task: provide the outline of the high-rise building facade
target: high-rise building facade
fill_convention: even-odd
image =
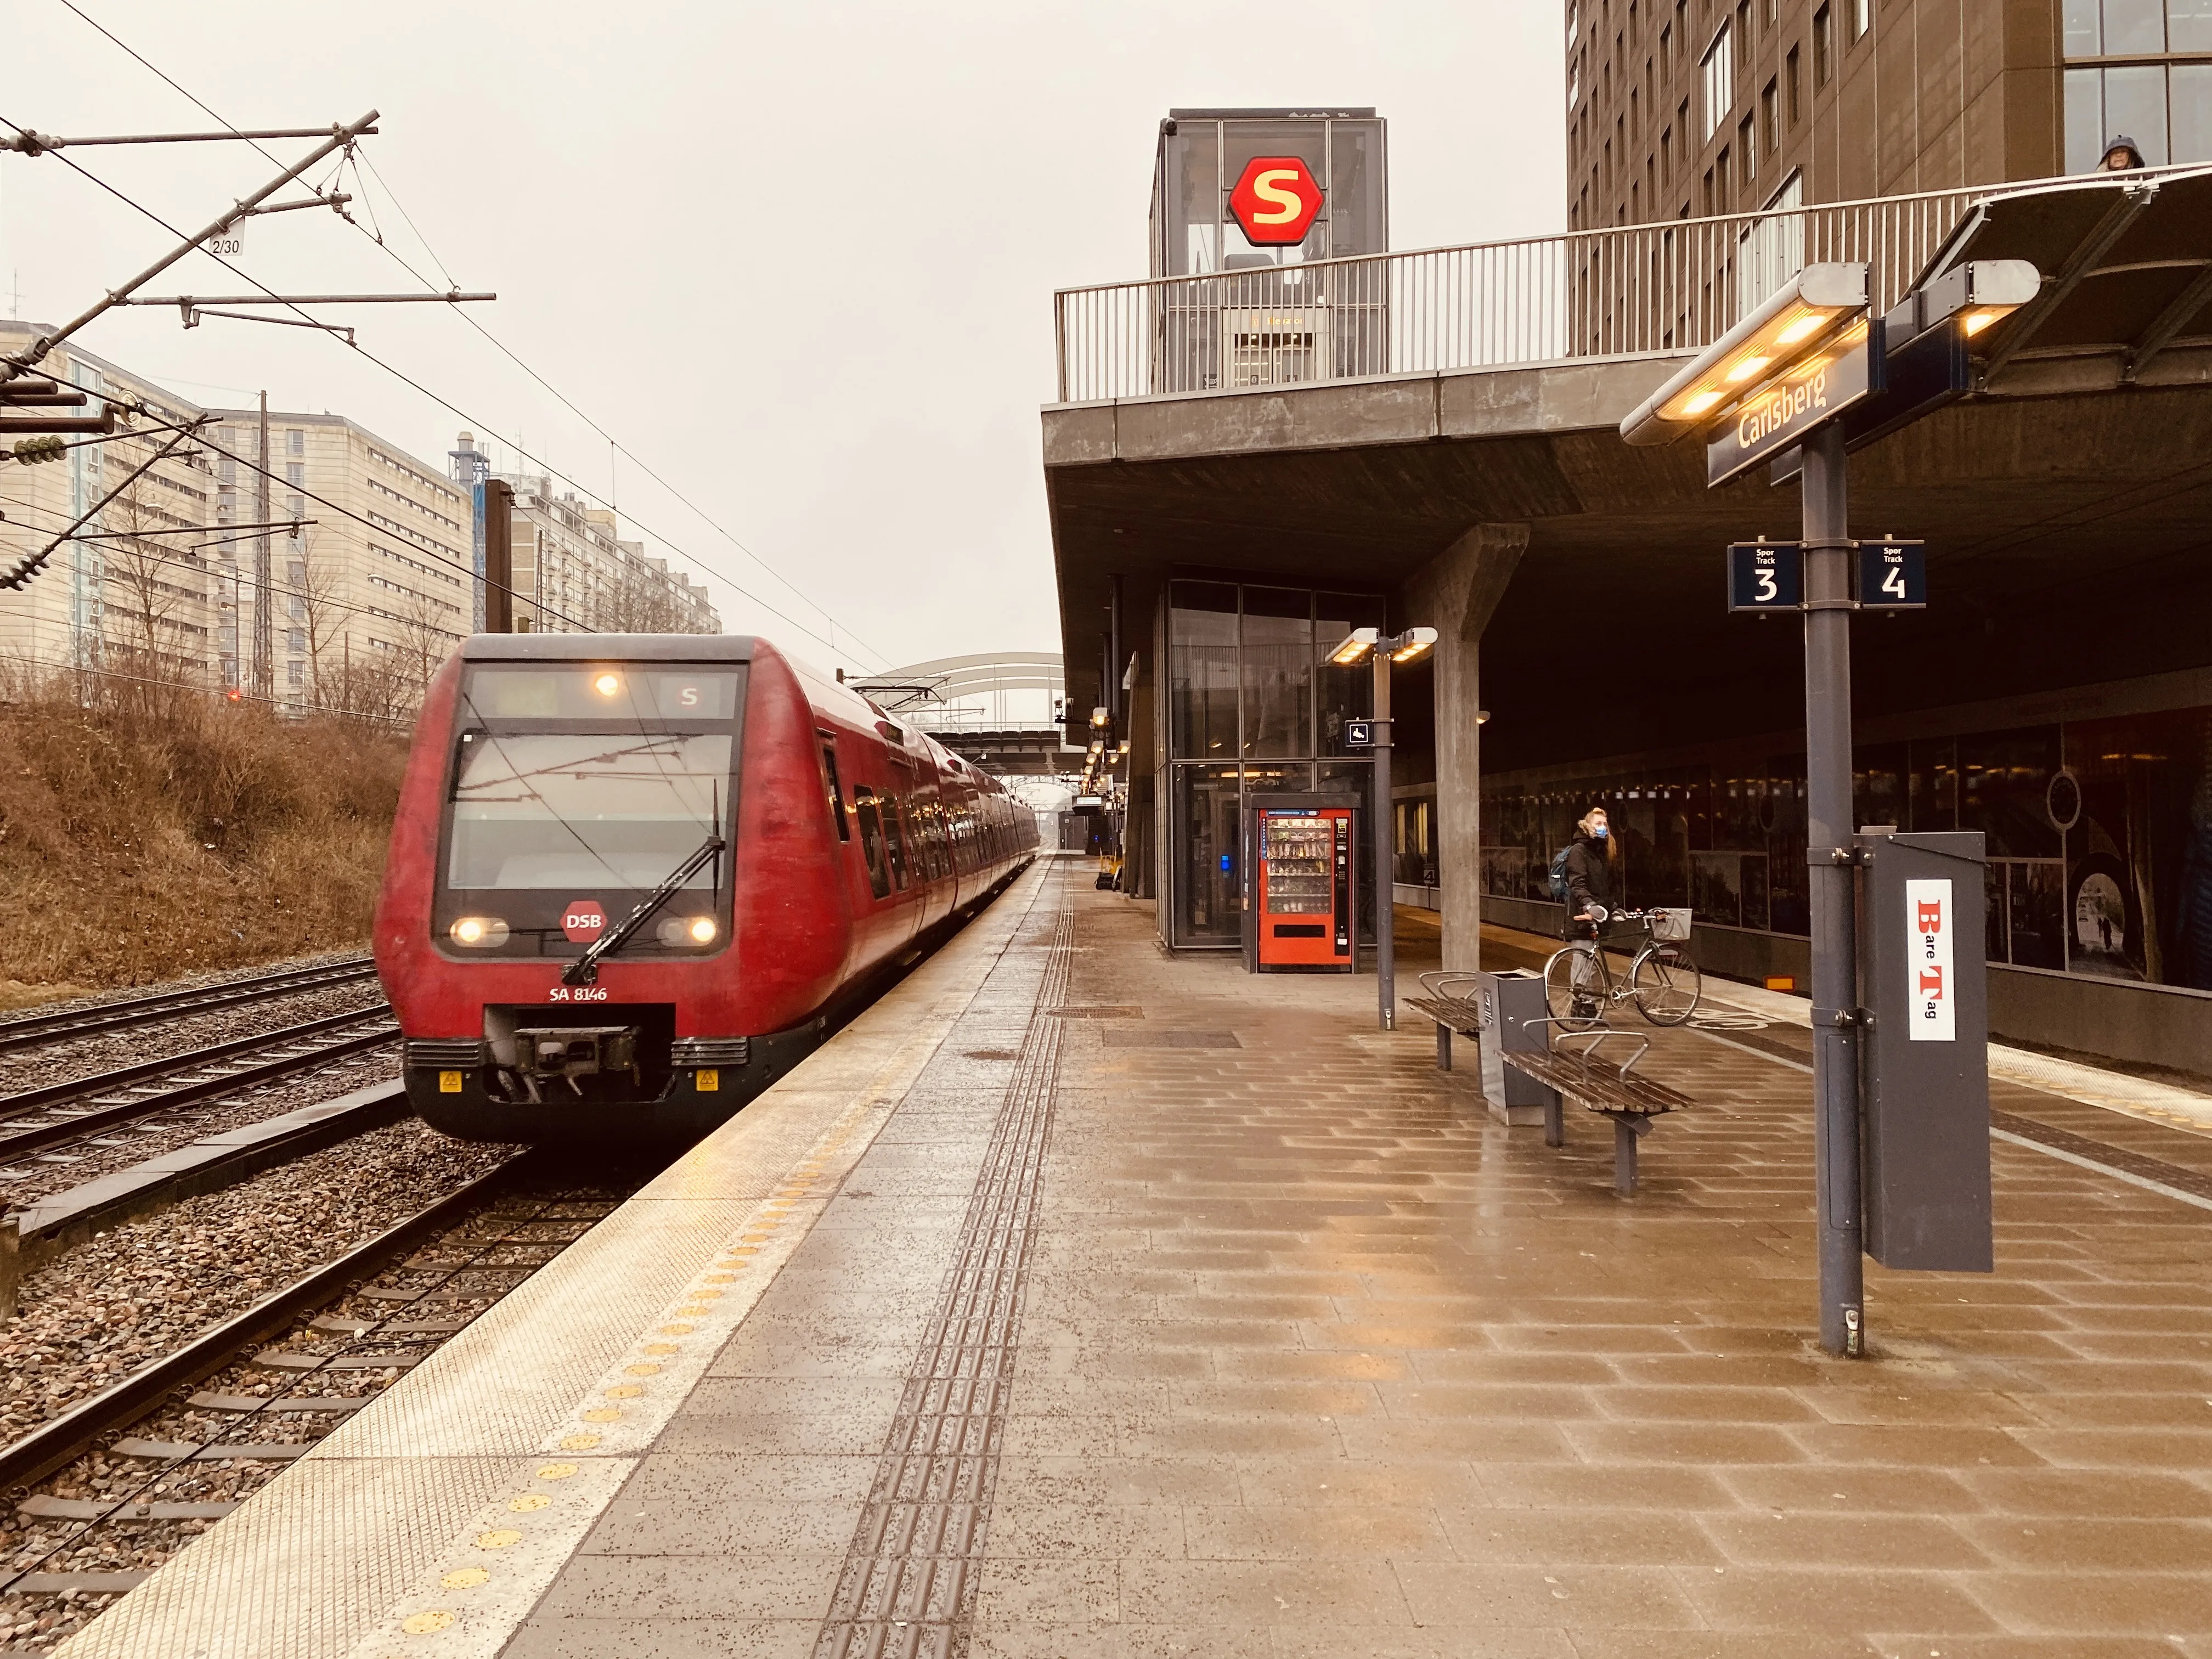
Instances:
[[[385,715],[405,713],[456,645],[484,622],[480,485],[489,466],[465,434],[452,476],[341,415],[250,408],[207,409],[70,343],[53,350],[40,370],[88,398],[83,408],[57,412],[98,416],[109,399],[129,412],[114,436],[67,437],[58,459],[0,467],[0,572],[39,561],[17,588],[0,590],[0,672],[77,671],[125,683],[230,691],[287,706]],[[614,514],[555,495],[546,477],[518,478],[514,526],[517,626],[559,631],[719,632],[720,622],[703,587],[617,533]],[[0,353],[24,351],[43,331],[34,324],[0,321]],[[197,422],[197,434],[157,459],[160,447]]]
[[[620,538],[616,513],[589,505],[570,490],[557,491],[547,475],[496,474],[513,491],[510,520],[513,616],[518,632],[720,633],[721,624],[705,587],[670,568],[667,560],[647,554],[643,543]]]
[[[267,661],[261,663],[255,621],[257,532],[225,542],[211,553],[221,572],[242,592],[238,627],[224,632],[216,667],[222,683],[289,703],[375,712],[408,706],[428,678],[473,627],[473,574],[470,498],[434,467],[341,415],[269,412],[267,477],[260,471],[261,416],[259,410],[210,410],[217,486],[216,526],[282,521],[270,538]]]
[[[12,571],[36,561],[16,587],[0,591],[0,662],[40,671],[66,668],[113,678],[118,684],[200,683],[234,599],[198,532],[214,520],[217,487],[202,448],[191,441],[154,459],[200,411],[165,388],[70,343],[57,349],[39,366],[42,374],[88,398],[84,406],[56,413],[97,417],[108,397],[147,410],[107,441],[70,434],[58,458],[27,465],[10,460],[0,473],[0,569]],[[0,352],[21,353],[42,331],[31,324],[0,321]],[[82,520],[77,535],[57,540]]]
[[[2147,165],[2212,160],[2212,0],[1569,0],[1565,9],[1569,224],[1576,230],[1949,189],[2090,170],[2115,135],[2131,137]]]

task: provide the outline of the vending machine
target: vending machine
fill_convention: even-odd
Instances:
[[[1354,972],[1357,962],[1358,917],[1357,798],[1349,795],[1253,795],[1248,804],[1243,930],[1247,969],[1255,972],[1303,970]]]

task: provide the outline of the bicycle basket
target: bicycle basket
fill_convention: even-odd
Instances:
[[[1650,912],[1653,939],[1663,942],[1678,942],[1688,939],[1692,931],[1692,911],[1687,908],[1658,908]]]

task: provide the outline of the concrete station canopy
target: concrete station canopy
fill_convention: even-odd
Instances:
[[[1615,425],[1690,354],[1626,351],[1532,362],[1054,404],[1043,410],[1043,450],[1072,699],[1080,708],[1097,697],[1098,635],[1115,575],[1146,591],[1174,569],[1255,573],[1277,580],[1385,587],[1405,599],[1407,583],[1471,534],[1506,556],[1510,580],[1488,619],[1403,613],[1392,621],[1459,626],[1480,636],[1485,768],[1510,768],[1795,726],[1802,696],[1798,631],[1723,614],[1721,549],[1730,540],[1798,534],[1799,497],[1757,473],[1709,492],[1698,443],[1632,450]],[[2212,168],[2082,179],[1991,193],[1964,211],[1918,279],[1967,259],[2027,258],[2046,276],[2045,291],[2008,325],[1980,392],[1870,446],[1852,459],[1853,532],[1925,538],[1931,607],[1901,623],[1863,623],[1856,694],[1862,714],[1898,711],[2201,665],[2208,584],[2203,527],[2212,520]]]

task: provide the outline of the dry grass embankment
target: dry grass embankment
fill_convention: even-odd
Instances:
[[[0,1006],[363,945],[367,940],[405,757],[405,738],[390,728],[337,718],[280,720],[269,708],[187,695],[137,703],[84,707],[72,681],[37,688],[10,687],[0,715]]]

